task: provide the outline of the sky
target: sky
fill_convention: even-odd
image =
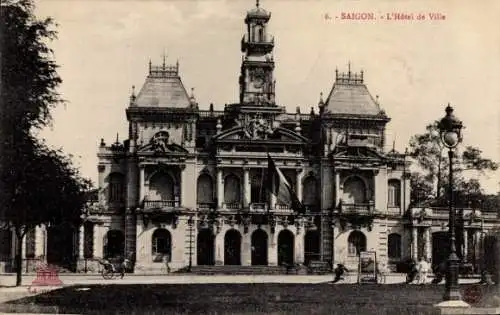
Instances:
[[[364,71],[365,83],[373,96],[378,95],[381,106],[391,118],[386,134],[389,151],[394,141],[396,150],[403,152],[412,135],[423,132],[426,124],[444,116],[444,109],[449,102],[465,125],[463,145],[478,146],[486,157],[500,162],[500,29],[495,27],[500,9],[500,1],[488,0],[472,2],[464,0],[260,0],[260,6],[272,13],[267,31],[276,37],[274,53],[277,103],[294,112],[298,105],[304,113],[317,106],[321,92],[327,96],[334,82],[336,68],[345,72],[350,62],[352,71]],[[126,140],[128,128],[125,112],[133,85],[139,91],[147,74],[149,60],[161,65],[163,53],[167,54],[167,65],[179,61],[181,78],[188,92],[192,88],[201,109],[208,109],[210,103],[222,111],[224,104],[238,101],[238,79],[241,61],[240,42],[245,31],[244,20],[247,11],[255,6],[255,0],[166,0],[162,1],[102,0],[36,0],[36,14],[40,17],[52,16],[57,23],[58,39],[49,44],[60,67],[58,71],[63,80],[59,91],[68,104],[53,111],[53,126],[40,133],[53,147],[62,147],[66,153],[74,155],[75,165],[80,167],[83,175],[97,182],[97,150],[101,137],[108,143],[114,142],[118,133],[120,141]],[[487,192],[498,192],[499,172],[480,178]],[[376,20],[350,20],[341,17],[354,13],[372,13]],[[397,13],[413,14],[413,20],[394,20]],[[430,14],[444,14],[445,20],[430,20]]]

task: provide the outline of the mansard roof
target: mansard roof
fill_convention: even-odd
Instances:
[[[349,69],[348,73],[340,73],[336,70],[336,80],[328,97],[325,103],[324,108],[325,113],[369,116],[385,116],[385,113],[381,109],[377,101],[372,97],[363,81],[363,71],[359,74],[353,73]]]
[[[179,66],[178,62],[175,66],[166,66],[164,62],[162,66],[152,66],[150,62],[149,67],[149,73],[139,93],[131,102],[131,107],[153,107],[176,108],[186,108],[190,106],[190,99],[183,84],[179,75]]]

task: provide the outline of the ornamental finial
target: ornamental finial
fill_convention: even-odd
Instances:
[[[259,2],[261,1],[257,0],[256,1],[256,7],[259,8]]]

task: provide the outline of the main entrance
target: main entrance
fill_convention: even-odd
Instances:
[[[258,229],[252,234],[251,243],[251,265],[267,265],[268,263],[267,252],[268,254],[268,238],[267,233],[260,229]]]
[[[432,265],[435,266],[446,260],[448,258],[449,246],[449,240],[447,232],[436,232],[432,234]]]
[[[214,237],[212,231],[209,229],[203,229],[198,233],[197,242],[197,265],[215,265],[214,254]]]
[[[288,264],[290,265],[294,263],[294,236],[292,232],[288,230],[282,230],[278,236],[278,265]]]
[[[320,260],[320,235],[319,231],[315,230],[312,230],[307,232],[304,239],[304,262],[307,266],[311,260]]]
[[[75,265],[74,245],[75,241],[75,230],[70,224],[61,224],[59,225],[49,227],[47,231],[47,263],[60,266],[69,270],[74,271],[76,266]]]
[[[224,239],[224,265],[241,265],[241,234],[236,230],[233,229],[226,232]]]

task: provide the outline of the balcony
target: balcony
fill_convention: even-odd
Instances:
[[[339,206],[339,209],[341,214],[352,215],[369,216],[373,215],[375,208],[374,202],[372,201],[371,201],[367,203],[345,203],[341,202]]]
[[[207,211],[212,210],[217,208],[217,206],[216,202],[203,202],[201,203],[197,203],[197,207],[199,211]]]
[[[228,203],[223,203],[222,205],[224,209],[233,210],[237,210],[241,209],[241,203],[239,202],[230,202]]]
[[[179,201],[175,200],[144,200],[143,203],[143,209],[146,210],[164,210],[169,211],[167,210],[172,210],[175,208],[179,207]]]
[[[253,212],[267,212],[268,208],[268,207],[267,203],[251,203],[249,206],[250,211]]]

